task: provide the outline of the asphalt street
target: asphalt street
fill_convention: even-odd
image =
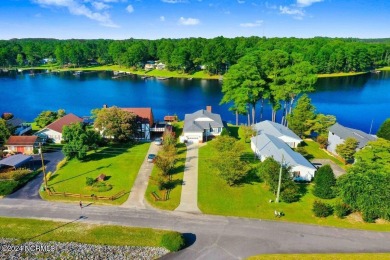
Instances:
[[[78,203],[56,203],[39,200],[28,200],[5,198],[0,201],[0,216],[47,219],[66,221],[73,221],[77,219],[82,222],[156,228],[174,230],[184,233],[186,238],[193,244],[179,252],[167,255],[164,259],[239,259],[258,254],[267,253],[324,253],[347,252],[390,252],[390,232],[373,232],[282,222],[282,220],[268,221],[253,219],[217,216],[179,212],[160,211],[149,209],[132,209],[115,206],[101,206],[91,205],[83,209],[82,213],[84,217],[80,218],[81,213]]]

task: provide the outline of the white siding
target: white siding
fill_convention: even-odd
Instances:
[[[335,134],[331,132],[329,132],[328,137],[328,143],[327,150],[332,153],[337,155],[336,150],[337,145],[344,143],[344,139],[342,139],[338,136]]]
[[[277,137],[280,139],[292,148],[297,148],[298,144],[302,141],[298,139],[297,139],[287,136],[279,136],[281,137]]]
[[[37,133],[38,134],[48,136],[46,137],[50,139],[54,141],[53,142],[57,143],[61,143],[62,139],[62,133],[60,133],[56,131],[49,129],[45,129]]]

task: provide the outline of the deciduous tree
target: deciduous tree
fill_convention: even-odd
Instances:
[[[108,138],[112,138],[116,141],[122,142],[126,142],[134,140],[137,130],[136,115],[130,112],[121,109],[117,107],[113,106],[114,107],[92,110],[95,118],[94,126],[101,132],[103,136]]]
[[[380,127],[377,133],[377,136],[385,139],[390,141],[390,118],[389,118],[385,120]]]
[[[336,146],[336,153],[346,161],[346,163],[353,161],[354,155],[358,146],[358,141],[354,138],[350,138],[352,137],[345,139],[344,143],[340,144]]]

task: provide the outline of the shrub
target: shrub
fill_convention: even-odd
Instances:
[[[18,182],[13,180],[10,180],[6,181],[0,181],[0,195],[2,196],[7,195],[11,193],[17,188],[18,184]]]
[[[96,183],[92,185],[92,190],[98,192],[104,192],[108,191],[112,189],[112,185],[104,182],[96,182]]]
[[[378,217],[378,215],[373,211],[362,211],[362,217],[365,222],[370,223],[374,223],[375,221]]]
[[[87,186],[91,186],[95,183],[95,179],[90,177],[86,177],[86,184]]]
[[[221,136],[229,136],[229,132],[228,131],[226,128],[223,128],[221,134]]]
[[[327,217],[333,214],[333,210],[332,206],[323,202],[319,201],[315,201],[313,204],[313,206],[312,210],[315,216],[318,217]]]
[[[300,199],[300,195],[298,191],[300,189],[294,184],[297,187],[292,186],[288,187],[281,192],[281,198],[284,202],[289,203],[295,202],[299,200]]]
[[[314,180],[315,184],[313,191],[313,194],[318,197],[324,199],[330,199],[335,197],[334,190],[333,190],[336,184],[336,179],[333,172],[332,168],[328,165],[324,165],[317,170]]]
[[[53,174],[50,170],[47,174],[46,172],[46,177],[47,181],[49,181]]]
[[[348,215],[349,215],[351,211],[350,207],[346,204],[341,202],[339,202],[334,205],[334,211],[335,215],[339,218],[343,218]]]
[[[317,140],[317,144],[318,142],[320,146],[320,148],[325,149],[328,145],[328,138],[325,136],[322,135],[318,136],[316,140]]]
[[[67,158],[65,158],[59,162],[58,163],[56,167],[56,171],[57,171],[62,168],[62,167],[66,165],[67,161]]]
[[[177,251],[183,248],[185,244],[184,238],[181,233],[175,232],[171,232],[163,235],[161,239],[161,246],[165,247],[166,248],[170,251]]]
[[[31,171],[29,170],[24,169],[20,170],[16,170],[0,174],[0,179],[9,180],[13,180],[18,181],[22,179],[27,175],[31,173]]]
[[[12,119],[14,116],[12,113],[3,113],[2,116],[3,119],[6,120]]]

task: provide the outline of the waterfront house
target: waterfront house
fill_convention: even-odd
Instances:
[[[253,126],[254,130],[259,134],[263,133],[265,134],[274,136],[278,138],[284,142],[292,148],[296,148],[303,140],[292,131],[288,128],[280,124],[267,120],[261,122],[254,125]]]
[[[206,110],[199,110],[191,114],[186,114],[184,120],[183,135],[179,138],[183,142],[200,143],[206,141],[211,137],[220,135],[224,126],[220,115],[211,112],[212,109],[211,106],[207,106]]]
[[[293,175],[293,179],[301,181],[311,181],[315,175],[316,169],[313,165],[300,154],[292,150],[290,146],[288,145],[282,140],[275,136],[264,133],[260,133],[260,134],[256,136],[251,138],[251,148],[259,159],[262,161],[269,157],[273,158],[277,161],[285,166],[290,167]]]
[[[31,130],[32,130],[31,124],[26,123],[24,120],[17,118],[13,118],[6,121],[6,122],[9,127],[13,132],[12,134],[17,135],[22,135],[26,133]]]
[[[358,145],[357,150],[359,150],[363,148],[367,143],[367,142],[372,141],[377,139],[377,137],[356,129],[345,127],[338,123],[335,123],[334,125],[329,128],[328,139],[328,143],[327,150],[333,154],[337,154],[336,149],[337,145],[344,143],[344,141],[348,138],[353,138],[357,140],[358,141]]]
[[[61,143],[62,139],[62,131],[64,126],[67,126],[73,123],[83,122],[83,119],[71,113],[72,114],[68,114],[48,125],[44,128],[36,133],[34,134],[45,140],[49,139],[51,140],[55,143]]]
[[[148,107],[146,108],[119,108],[125,111],[130,112],[136,115],[137,128],[137,132],[136,137],[138,139],[146,140],[150,140],[151,138],[151,133],[154,129],[156,131],[161,130],[158,132],[164,132],[164,126],[158,127],[157,124],[154,124],[154,119],[153,115],[152,108]]]
[[[38,148],[39,145],[38,140],[38,136],[10,136],[5,144],[7,148],[8,152],[14,153],[33,154],[34,148]]]

